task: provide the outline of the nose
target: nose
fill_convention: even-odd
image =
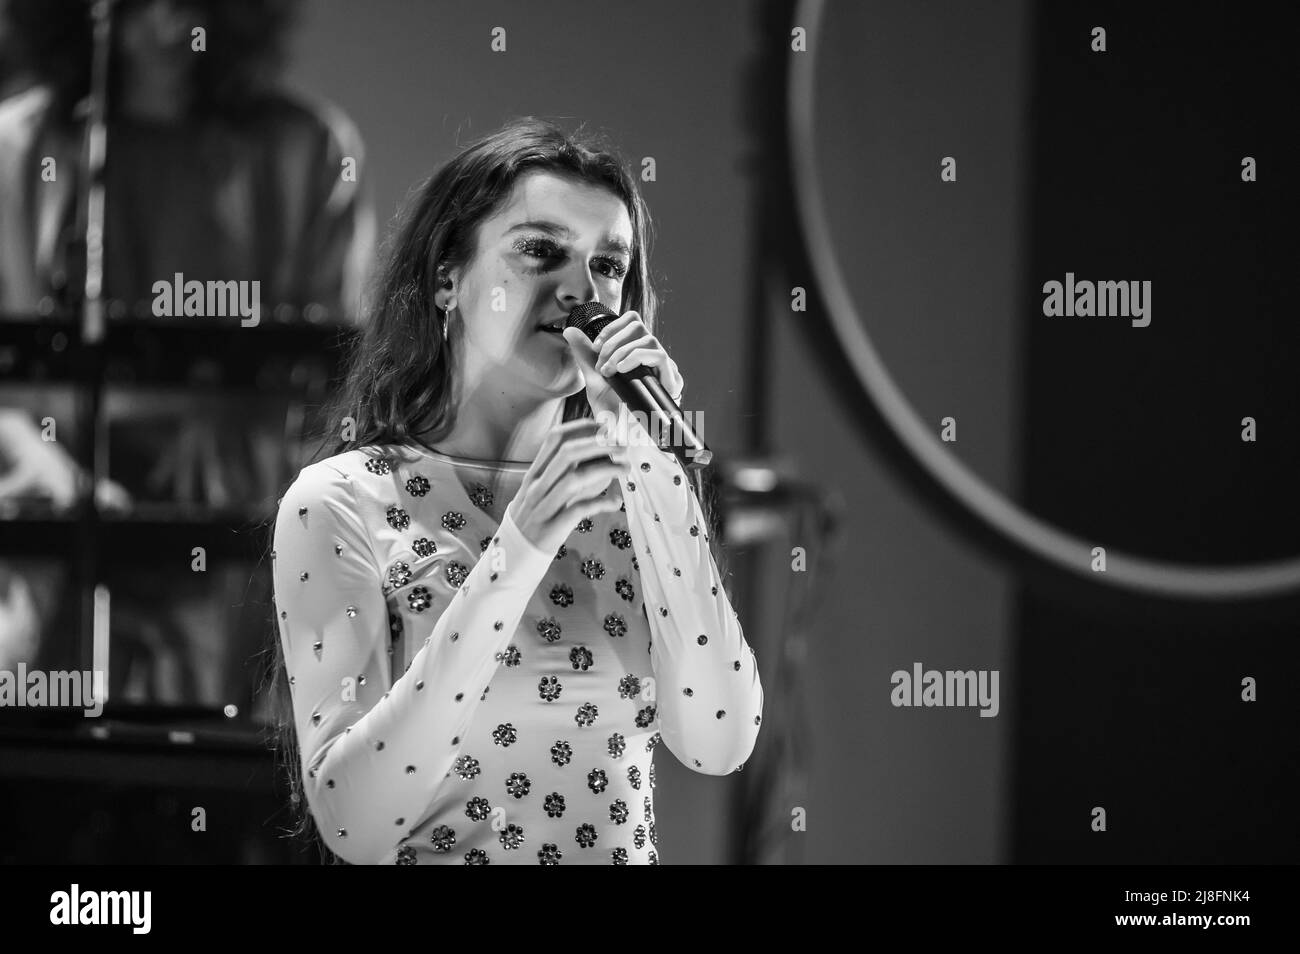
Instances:
[[[562,308],[567,311],[580,304],[598,299],[598,292],[586,260],[576,259],[564,269],[556,289],[557,300]]]

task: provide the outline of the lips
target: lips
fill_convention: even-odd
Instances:
[[[537,330],[555,334],[562,336],[562,332],[565,321],[563,317],[541,325],[539,325]]]

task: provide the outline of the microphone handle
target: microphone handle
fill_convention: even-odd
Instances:
[[[685,419],[680,409],[672,399],[651,367],[643,365],[625,372],[617,372],[608,378],[612,388],[622,400],[628,411],[635,414],[639,423],[662,450],[673,452],[685,469],[701,469],[711,462],[712,452],[696,434]]]

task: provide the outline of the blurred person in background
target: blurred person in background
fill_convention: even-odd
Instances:
[[[108,85],[104,292],[109,321],[153,316],[154,283],[182,273],[188,281],[259,281],[262,320],[281,317],[344,322],[359,314],[361,289],[374,245],[373,214],[357,173],[364,158],[359,132],[340,110],[284,90],[277,81],[296,4],[293,0],[120,0],[112,5],[113,28]],[[75,316],[84,282],[84,242],[76,223],[92,54],[90,3],[80,0],[3,0],[0,88],[11,94],[0,105],[0,321],[63,312]],[[112,422],[114,481],[94,488],[100,505],[128,511],[140,499],[223,508],[247,506],[274,492],[286,460],[286,401],[264,400],[251,414],[246,402],[178,400],[166,408],[126,395],[122,417]],[[74,420],[72,400],[47,388],[7,388],[0,396],[0,504],[37,503],[62,511],[86,496],[88,476],[64,448],[88,422]],[[53,561],[21,570],[0,559],[0,663],[30,657],[57,604],[66,599],[66,569]],[[176,630],[180,609],[159,614],[132,609],[127,586],[114,591],[115,623],[132,618],[140,640],[157,643]],[[184,602],[183,583],[160,595],[156,583],[140,596]],[[39,423],[48,415],[58,420],[58,441],[43,439]],[[138,697],[158,697],[145,665]],[[220,366],[199,367],[205,383],[220,383]],[[228,623],[217,606],[208,618],[213,629]],[[193,597],[210,599],[210,586],[194,583]],[[222,689],[202,691],[217,703]]]

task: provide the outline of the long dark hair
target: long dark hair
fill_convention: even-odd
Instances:
[[[372,445],[436,443],[452,429],[455,419],[453,371],[434,298],[440,271],[468,264],[476,251],[479,226],[507,200],[520,174],[538,169],[609,189],[625,203],[633,229],[633,247],[619,314],[634,309],[656,336],[657,302],[649,271],[650,215],[635,178],[617,152],[601,137],[579,129],[571,134],[553,122],[527,117],[512,121],[461,151],[416,190],[388,244],[371,294],[363,328],[349,349],[343,385],[321,419],[317,459]],[[305,805],[282,647],[275,633],[272,690],[277,719],[275,744],[288,778],[295,821],[292,834],[314,837],[316,828]],[[715,502],[715,482],[710,474],[692,470],[692,480],[705,517],[711,550],[725,580]],[[583,389],[565,399],[563,421],[594,416]]]

